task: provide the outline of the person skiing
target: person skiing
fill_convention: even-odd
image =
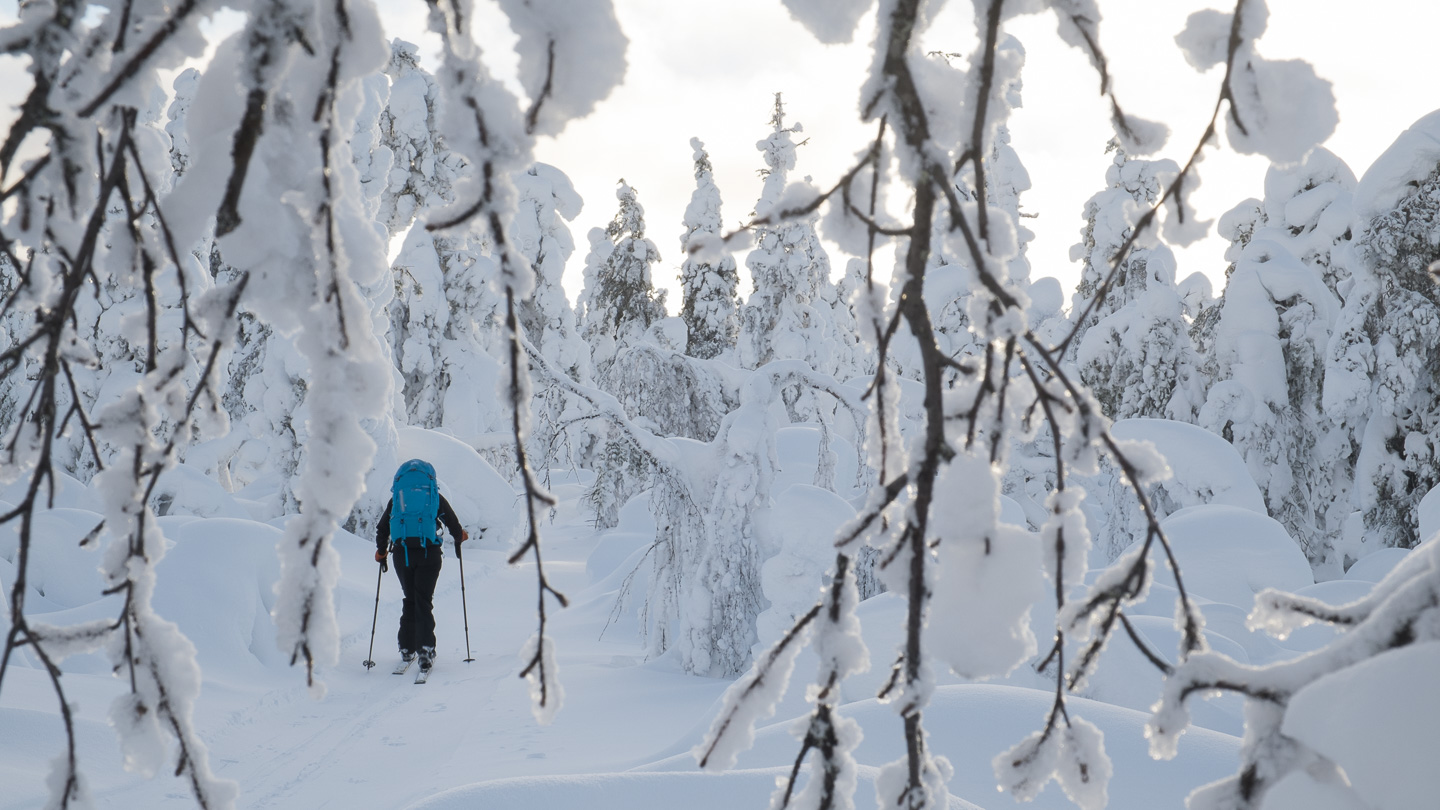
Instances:
[[[402,463],[394,476],[391,498],[377,524],[375,560],[385,567],[388,553],[393,554],[395,570],[403,591],[402,611],[397,638],[403,668],[418,657],[422,673],[427,673],[433,664],[436,641],[433,596],[442,564],[442,548],[438,528],[443,524],[458,547],[469,538],[447,500],[440,494],[433,466],[419,458]]]

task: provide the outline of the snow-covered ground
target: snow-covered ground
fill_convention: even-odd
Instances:
[[[509,566],[496,539],[473,540],[465,559],[470,653],[468,664],[459,567],[449,553],[435,597],[440,657],[427,685],[391,673],[400,594],[392,573],[381,576],[373,670],[365,670],[377,576],[370,540],[343,533],[335,541],[344,563],[336,598],[343,643],[340,663],[320,673],[329,691],[321,701],[309,698],[302,673],[277,652],[269,612],[278,571],[274,550],[279,528],[234,517],[173,516],[160,519],[172,546],[160,566],[155,606],[195,643],[205,680],[195,719],[218,775],[239,782],[246,808],[500,808],[762,807],[799,750],[794,731],[806,715],[803,683],[814,671],[814,658],[800,657],[789,694],[731,773],[700,773],[690,752],[705,734],[730,681],[686,675],[668,655],[647,662],[639,640],[634,601],[616,611],[616,594],[654,536],[643,498],[630,504],[616,529],[597,536],[582,505],[583,481],[554,481],[561,505],[545,531],[546,571],[573,603],[552,616],[565,703],[552,726],[535,723],[517,653],[534,628],[536,585],[532,563]],[[1114,767],[1109,806],[1123,810],[1180,806],[1190,789],[1235,771],[1242,728],[1237,698],[1194,705],[1194,721],[1173,761],[1151,760],[1143,730],[1161,686],[1159,674],[1122,638],[1071,711],[1099,726]],[[1263,664],[1324,644],[1332,630],[1306,629],[1280,643],[1244,629],[1242,596],[1270,584],[1294,585],[1307,569],[1292,543],[1264,540],[1267,519],[1236,507],[1213,505],[1188,508],[1169,520],[1192,584],[1206,604],[1210,645],[1242,661]],[[946,676],[925,716],[933,750],[953,762],[952,806],[1021,807],[995,788],[991,759],[1039,726],[1051,701],[1049,681],[1024,664],[1006,680],[981,685]],[[126,772],[107,715],[111,702],[129,687],[95,654],[68,659],[62,680],[75,713],[79,755],[98,808],[179,808],[194,806],[183,780]],[[22,648],[7,674],[0,707],[0,809],[40,807],[50,760],[64,751],[63,727],[47,674]],[[876,767],[904,756],[901,721],[872,695],[886,673],[874,669],[846,683],[841,713],[861,723],[859,806],[869,805]],[[116,614],[113,597],[95,601],[83,577],[49,577],[45,572],[86,571],[88,551],[53,542],[57,557],[38,561],[31,620],[61,624]],[[858,611],[873,661],[889,661],[903,624],[904,599],[886,593],[863,602]],[[1135,625],[1162,651],[1174,650],[1173,591],[1161,581],[1135,613]],[[1309,588],[1318,597],[1343,601],[1359,597],[1405,554],[1392,550],[1352,569],[1354,577]],[[72,485],[66,507],[44,516],[52,537],[81,536],[95,520]],[[1205,555],[1191,526],[1208,521],[1229,531],[1219,555]],[[1071,807],[1053,783],[1031,807]],[[0,555],[0,578],[12,581],[14,567]],[[1255,533],[1248,560],[1236,537]]]

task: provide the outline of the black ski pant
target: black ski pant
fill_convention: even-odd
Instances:
[[[403,592],[402,611],[397,639],[399,649],[403,652],[417,653],[423,647],[434,647],[436,643],[433,595],[442,565],[441,546],[432,545],[396,543],[392,555],[394,568]]]

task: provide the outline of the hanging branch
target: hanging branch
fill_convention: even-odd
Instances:
[[[821,688],[814,694],[815,708],[778,804],[779,810],[789,807],[801,766],[807,754],[813,749],[819,758],[808,791],[815,794],[814,807],[825,810],[841,803],[841,782],[850,782],[849,789],[853,790],[855,762],[849,751],[858,741],[853,734],[843,735],[840,726],[845,722],[836,715],[839,682],[864,661],[851,660],[854,650],[831,648],[838,641],[843,645],[851,628],[846,623],[858,625],[853,613],[858,600],[849,557],[842,553],[837,555],[834,573],[828,588],[815,608],[819,622],[815,632],[817,649],[823,659],[817,681]],[[852,646],[857,636],[848,636]]]
[[[0,366],[8,375],[19,369],[24,350],[43,346],[42,374],[24,407],[31,419],[19,421],[8,444],[12,460],[22,433],[30,434],[38,452],[24,500],[0,519],[0,523],[20,518],[16,581],[11,592],[11,628],[0,664],[0,686],[16,649],[28,645],[50,675],[66,732],[66,752],[52,802],[66,809],[81,796],[72,716],[59,675],[58,658],[103,647],[116,633],[123,633],[124,658],[116,665],[127,667],[134,706],[166,725],[178,745],[177,775],[187,775],[200,808],[231,807],[233,784],[215,781],[190,721],[188,707],[174,704],[170,658],[154,651],[155,641],[177,634],[172,626],[152,626],[147,584],[143,601],[137,597],[136,582],[152,576],[155,558],[145,539],[155,531],[145,508],[133,512],[119,565],[108,567],[113,584],[104,593],[124,595],[119,617],[61,629],[32,623],[24,613],[36,511],[53,504],[55,441],[74,417],[103,476],[126,476],[138,504],[148,503],[161,474],[174,455],[182,430],[173,430],[163,447],[153,446],[153,425],[145,424],[145,441],[128,449],[130,463],[120,470],[107,470],[95,435],[101,428],[87,412],[67,354],[80,289],[90,280],[100,289],[95,263],[108,222],[107,202],[116,194],[121,198],[123,219],[115,224],[135,246],[145,311],[146,339],[143,354],[146,378],[134,401],[143,402],[151,390],[162,400],[164,389],[182,381],[178,357],[161,364],[155,279],[161,271],[182,275],[177,261],[159,261],[147,244],[152,227],[141,227],[141,218],[152,217],[155,228],[168,231],[153,188],[140,162],[134,138],[137,116],[133,109],[121,108],[114,114],[119,128],[109,148],[97,152],[103,170],[78,246],[71,250],[59,243],[48,246],[62,260],[59,293],[37,311],[36,327],[0,358]],[[210,348],[205,374],[190,396],[180,417],[182,425],[191,420],[222,348],[221,328]],[[189,312],[190,300],[182,297],[181,341],[198,329]],[[245,284],[243,278],[227,301],[225,318],[232,320]],[[58,407],[62,374],[71,400],[62,417]],[[50,502],[41,504],[41,486],[50,488]],[[37,183],[42,175],[32,172],[25,183]],[[99,535],[103,521],[81,544]],[[123,432],[128,419],[119,418],[116,424]]]
[[[531,678],[536,685],[538,706],[553,711],[550,694],[554,665],[547,650],[546,623],[547,619],[545,599],[547,592],[557,600],[562,608],[568,606],[568,599],[550,584],[544,570],[539,530],[539,511],[556,505],[556,500],[543,489],[530,466],[525,446],[522,414],[530,408],[528,385],[522,384],[522,368],[527,368],[525,354],[521,346],[521,334],[515,310],[514,288],[506,286],[506,323],[509,334],[510,383],[509,390],[517,466],[524,481],[528,531],[526,541],[509,557],[508,562],[514,566],[528,554],[533,554],[537,578],[537,605],[538,625],[534,654],[519,674],[521,678]]]
[[[868,225],[872,247],[869,276],[873,279],[873,241],[880,234],[907,236],[903,281],[893,319],[872,324],[882,358],[869,391],[881,390],[885,377],[885,347],[902,319],[919,343],[924,371],[926,428],[919,456],[902,476],[882,484],[870,506],[841,532],[837,545],[844,547],[865,535],[893,501],[908,491],[912,501],[880,564],[887,565],[903,560],[910,566],[906,639],[884,693],[905,695],[900,711],[905,721],[907,780],[898,802],[918,806],[926,792],[924,769],[928,766],[921,720],[923,705],[907,687],[919,681],[922,652],[920,630],[925,620],[928,520],[938,468],[953,452],[944,435],[945,414],[940,381],[948,368],[972,375],[978,371],[939,353],[924,301],[924,276],[930,248],[929,237],[937,197],[949,204],[948,228],[961,234],[994,318],[1020,307],[1020,301],[995,274],[983,244],[988,231],[984,185],[988,102],[993,89],[1003,0],[992,0],[986,11],[973,132],[956,168],[970,162],[977,178],[975,226],[949,180],[953,172],[933,159],[939,152],[931,141],[924,107],[905,58],[918,18],[917,3],[900,0],[882,22],[879,90],[862,106],[865,114],[895,114],[897,140],[921,167],[912,202],[913,220],[905,229],[882,230],[873,215],[880,139],[868,158],[849,171],[837,186],[810,204],[772,213],[772,219],[808,214],[839,188],[845,207]],[[1143,643],[1119,608],[1139,591],[1150,573],[1145,555],[1156,539],[1174,566],[1174,555],[1141,484],[1140,473],[1108,432],[1108,423],[1093,407],[1093,398],[1068,379],[1058,360],[1066,344],[1049,350],[1028,330],[1005,338],[1003,350],[990,342],[965,414],[967,444],[986,434],[991,463],[1000,460],[1013,364],[1018,364],[1032,384],[1036,399],[1027,407],[1041,410],[1052,434],[1056,464],[1057,520],[1061,520],[1059,499],[1067,490],[1063,450],[1067,435],[1060,413],[1081,426],[1073,441],[1098,444],[1115,457],[1133,489],[1150,530],[1143,551],[1131,568],[1114,575],[1117,587],[1093,594],[1077,608],[1067,606],[1064,590],[1067,537],[1062,524],[1054,532],[1056,602],[1068,621],[1057,623],[1056,638],[1044,665],[1058,660],[1054,701],[1040,736],[1043,743],[1063,719],[1067,728],[1065,647],[1067,630],[1077,617],[1099,610],[1106,611],[1095,641],[1069,670],[1083,675],[1118,621],[1150,660],[1162,670],[1170,666]],[[1068,21],[1079,29],[1102,76],[1102,90],[1110,99],[1117,126],[1130,127],[1112,93],[1092,23],[1073,16]],[[1184,615],[1182,656],[1204,649],[1197,612],[1181,581],[1176,580]],[[876,174],[869,215],[857,210],[849,195],[849,182],[870,161]],[[1203,147],[1213,137],[1213,120],[1190,162],[1162,201],[1178,196]],[[825,739],[819,708],[796,763]],[[995,419],[994,429],[982,429],[981,419]],[[1045,378],[1059,382],[1061,392],[1052,392]],[[1142,228],[1137,228],[1124,248],[1128,252]],[[1152,210],[1142,222],[1148,228],[1156,214]],[[1240,45],[1231,42],[1232,62]]]
[[[811,607],[758,661],[746,677],[732,687],[733,698],[727,692],[727,706],[712,724],[712,729],[706,740],[697,750],[697,762],[702,769],[712,767],[712,758],[724,747],[726,759],[732,760],[720,767],[733,766],[733,749],[730,744],[730,733],[745,722],[739,719],[754,712],[749,699],[768,690],[772,696],[777,692],[775,681],[786,680],[810,624],[820,612],[824,604],[820,602]],[[783,695],[783,684],[780,685],[774,700]],[[753,737],[753,724],[748,730]]]
[[[491,141],[494,134],[480,102],[477,84],[461,75],[450,89],[463,108],[470,110],[474,118],[477,168],[481,185],[477,201],[453,217],[425,225],[430,232],[448,229],[478,217],[490,234],[505,293],[510,366],[509,395],[517,466],[524,484],[528,527],[526,541],[509,557],[509,564],[517,564],[529,554],[536,564],[538,628],[519,676],[530,681],[536,717],[546,723],[560,707],[560,688],[556,682],[552,640],[546,636],[547,622],[546,593],[552,595],[563,608],[569,604],[565,596],[550,584],[543,567],[539,512],[556,504],[555,498],[543,489],[530,464],[525,444],[530,403],[529,368],[533,358],[527,358],[514,301],[534,288],[534,273],[524,258],[516,254],[509,241],[501,183],[507,157],[499,143]],[[439,0],[431,0],[430,27],[441,36],[446,64],[455,66],[475,61],[460,43],[469,37],[458,3],[442,8]],[[554,61],[554,41],[550,42],[550,63],[545,86],[530,109],[529,126],[534,127],[542,102],[550,96]],[[475,76],[484,77],[483,70],[476,64]]]
[[[1055,410],[1057,406],[1069,412],[1068,404],[1048,391],[1040,379],[1029,358],[1021,356],[1021,366],[1036,390],[1036,401],[1042,410],[1052,436],[1056,476],[1055,493],[1056,519],[1060,516],[1060,498],[1066,490],[1065,469],[1062,448],[1063,430]],[[1068,725],[1069,715],[1065,704],[1064,671],[1065,628],[1057,623],[1053,645],[1050,652],[1036,668],[1042,673],[1052,659],[1056,662],[1056,682],[1054,702],[1047,716],[1040,740],[1042,744],[1054,728],[1059,717],[1063,717]],[[1053,580],[1057,614],[1065,607],[1065,578],[1064,574],[1065,550],[1064,525],[1057,526],[1054,550],[1056,565]]]
[[[1101,284],[1074,321],[1074,325],[1060,342],[1049,350],[1056,357],[1064,356],[1084,325],[1114,284],[1120,268],[1141,236],[1153,225],[1162,207],[1171,199],[1180,200],[1183,196],[1185,183],[1199,161],[1205,148],[1216,136],[1216,126],[1222,109],[1228,100],[1232,120],[1241,131],[1246,132],[1234,103],[1231,83],[1235,61],[1244,42],[1240,35],[1240,25],[1247,0],[1237,0],[1229,39],[1225,73],[1211,118],[1185,165],[1171,183],[1167,186],[1160,199],[1142,215],[1110,261],[1110,268]],[[1176,214],[1180,222],[1184,222],[1184,206],[1177,205]]]
[[[79,110],[78,115],[83,118],[90,118],[99,110],[127,83],[136,78],[160,47],[177,34],[201,4],[196,0],[182,0],[157,27],[150,37],[125,64],[115,71],[111,79],[97,95]],[[129,27],[130,8],[128,2],[117,29],[117,38],[114,48],[115,53],[124,52],[124,38]]]

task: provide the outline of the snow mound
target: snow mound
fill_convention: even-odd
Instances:
[[[0,805],[6,808],[38,808],[45,805],[44,782],[36,776],[50,772],[51,761],[57,752],[63,751],[66,743],[63,726],[57,723],[49,705],[54,700],[53,693],[46,693],[36,677],[33,689],[27,690],[41,710],[0,706],[0,727],[5,730],[0,736],[0,785],[5,785]],[[118,767],[119,757],[116,752],[114,731],[104,721],[81,717],[75,719],[74,729],[77,747],[83,762],[92,763],[98,760],[112,767]],[[7,677],[7,689],[15,690],[16,672],[12,671]]]
[[[1163,485],[1182,507],[1210,503],[1238,507],[1263,515],[1267,514],[1262,495],[1247,470],[1243,460],[1231,444],[1218,435],[1194,425],[1163,419],[1135,418],[1116,421],[1110,430],[1115,439],[1149,441],[1164,456],[1172,471],[1173,479]]]
[[[244,519],[251,519],[250,513],[243,507],[216,481],[208,477],[200,470],[188,465],[180,464],[162,473],[151,496],[151,505],[158,516],[175,515]]]
[[[101,522],[100,514],[82,509],[57,508],[36,512],[32,528],[27,583],[31,592],[45,598],[47,605],[30,604],[30,613],[48,606],[55,608],[73,608],[92,602],[105,587],[99,572],[101,557],[96,551],[98,544],[83,549],[78,542]],[[0,560],[18,565],[20,520],[13,520],[0,527]],[[5,595],[8,608],[9,592],[7,588]]]
[[[756,655],[760,654],[789,630],[798,616],[806,612],[815,602],[821,588],[828,583],[826,575],[836,561],[834,541],[840,526],[854,517],[854,509],[835,493],[813,486],[795,483],[776,496],[773,507],[758,512],[756,522],[762,536],[777,552],[761,565],[761,582],[763,591],[771,606],[756,618],[758,641]]]
[[[157,613],[176,623],[196,647],[198,661],[210,680],[247,680],[260,676],[266,667],[283,667],[289,659],[278,651],[270,612],[274,602],[274,587],[280,576],[276,547],[283,534],[279,528],[254,521],[218,518],[166,524],[166,533],[176,543],[157,566],[157,587],[153,602]]]
[[[1164,520],[1161,525],[1170,541],[1181,570],[1185,587],[1191,595],[1247,609],[1253,604],[1255,594],[1270,586],[1290,593],[1313,584],[1313,573],[1304,555],[1282,526],[1272,518],[1235,506],[1210,504],[1182,509]],[[1174,588],[1175,578],[1168,565],[1156,564],[1155,581]],[[1163,559],[1163,553],[1156,549],[1157,559]]]
[[[1299,691],[1292,699],[1282,727],[1283,733],[1317,750],[1343,769],[1356,793],[1366,806],[1378,808],[1431,808],[1440,792],[1440,769],[1434,768],[1435,730],[1440,724],[1440,694],[1434,687],[1434,673],[1440,670],[1440,643],[1430,642],[1386,652],[1357,665],[1325,676]],[[1284,805],[1287,810],[1301,805]]]
[[[1052,784],[1032,802],[1019,802],[1010,794],[997,794],[991,759],[1007,747],[1034,731],[1055,699],[1052,691],[995,685],[938,686],[925,713],[930,752],[947,757],[956,770],[948,788],[952,794],[982,801],[989,810],[1028,808],[1035,810],[1073,810],[1074,805]],[[1149,714],[1075,697],[1068,700],[1069,712],[1092,722],[1105,733],[1105,747],[1114,764],[1108,810],[1146,810],[1184,806],[1184,797],[1192,787],[1233,773],[1240,746],[1239,738],[1201,728],[1190,728],[1175,760],[1163,761],[1150,758],[1143,730]],[[860,723],[866,734],[853,754],[861,766],[876,766],[905,757],[903,726],[893,707],[872,699],[840,707],[839,713]],[[759,728],[754,746],[739,756],[740,768],[772,768],[792,763],[800,745],[793,733],[798,724],[802,733],[806,717]],[[695,771],[694,757],[684,754],[635,769],[678,772]],[[865,787],[856,790],[857,808],[870,805]],[[765,806],[736,800],[726,807]],[[652,807],[670,806],[657,800],[636,805]]]
[[[53,498],[53,506],[57,508],[70,508],[99,512],[104,508],[99,498],[86,484],[69,475],[62,470],[58,469],[53,472],[55,487]],[[22,476],[17,480],[6,483],[0,490],[0,500],[8,509],[22,502],[31,483],[29,476]],[[0,482],[7,481],[7,476],[17,474],[18,468],[0,469]],[[52,496],[47,484],[42,493],[48,504]]]
[[[780,493],[794,484],[815,485],[819,459],[821,432],[817,425],[801,424],[781,428],[774,433],[775,455],[777,467],[772,492]],[[846,439],[832,433],[829,451],[834,454],[834,487],[841,497],[849,499],[864,494],[856,489],[858,458],[854,445]]]
[[[1351,566],[1344,575],[1343,579],[1371,583],[1378,583],[1387,575],[1410,553],[1408,549],[1396,548],[1385,548],[1365,556]]]
[[[422,458],[435,467],[441,491],[456,512],[463,526],[477,538],[479,529],[485,529],[483,541],[486,547],[509,548],[518,538],[520,515],[515,491],[508,482],[470,446],[456,439],[434,431],[413,427],[401,427],[399,431],[399,455],[401,459]]]

